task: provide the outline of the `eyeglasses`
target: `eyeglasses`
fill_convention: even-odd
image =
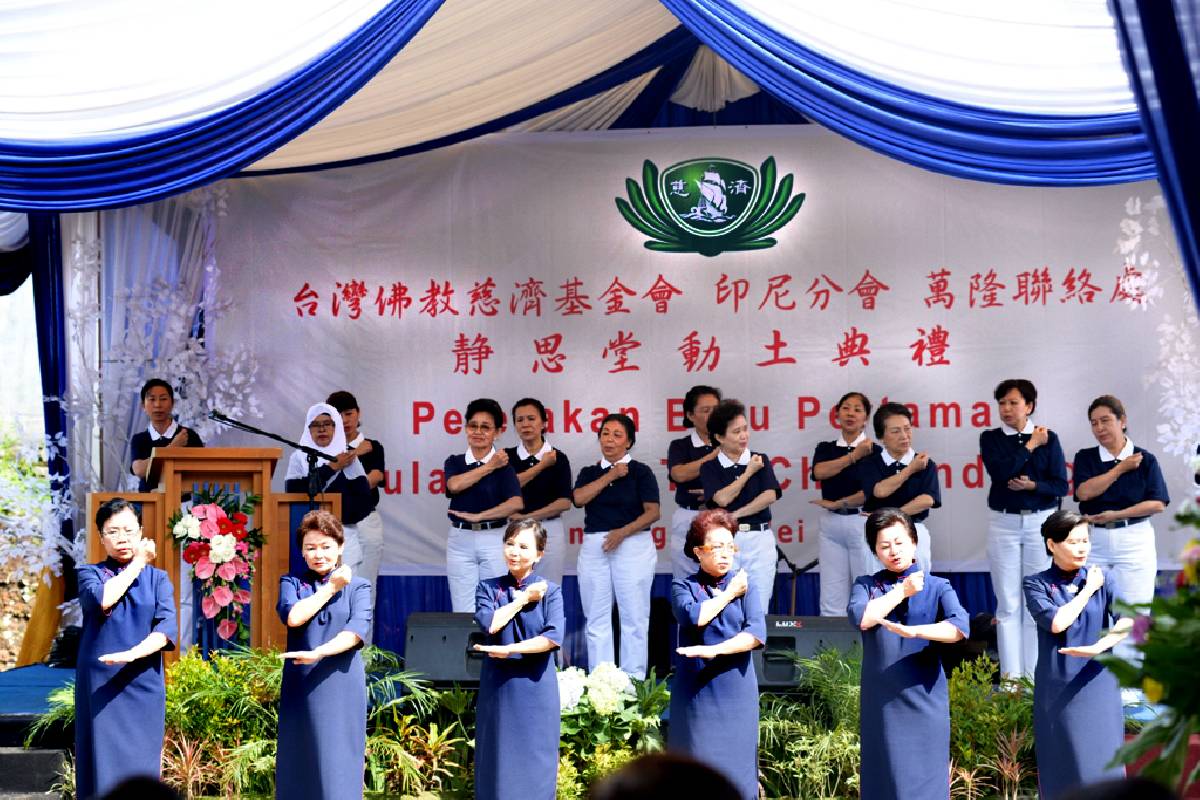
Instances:
[[[476,423],[468,423],[466,427],[468,431],[473,432],[484,432],[484,433],[492,431],[496,429],[493,425]]]
[[[136,528],[107,528],[101,531],[102,536],[109,539],[116,539],[124,537],[133,538],[140,536],[140,529]]]
[[[737,553],[739,549],[736,543],[729,543],[727,544],[703,545],[695,547],[696,550],[712,554]]]
[[[327,430],[335,428],[335,424],[331,422],[313,422],[308,425],[309,430]]]

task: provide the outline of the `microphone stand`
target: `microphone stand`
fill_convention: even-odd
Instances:
[[[328,459],[328,455],[315,448],[309,447],[276,434],[256,427],[232,418],[216,410],[211,410],[208,418],[227,426],[271,439],[305,453],[308,467],[307,484],[307,492],[309,499],[309,510],[315,509],[317,505],[315,499],[321,492],[320,479],[317,470],[317,459]]]
[[[797,579],[799,575],[809,572],[818,565],[820,559],[814,559],[802,567],[797,567],[776,543],[777,561],[776,559],[776,566],[781,559],[783,561],[791,573],[791,589],[789,601],[789,616],[795,616],[795,609],[796,603],[795,592]]]

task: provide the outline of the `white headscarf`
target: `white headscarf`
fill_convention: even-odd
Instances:
[[[347,450],[347,442],[340,413],[331,405],[319,402],[308,409],[304,426],[300,439],[300,444],[319,450],[333,459]],[[333,438],[327,446],[321,447],[315,443],[309,428],[314,419],[323,414],[330,416],[335,426]],[[303,451],[295,450],[290,457],[285,480],[308,477],[307,455]],[[340,472],[349,480],[365,475],[365,471],[360,462],[356,459]],[[329,464],[329,459],[318,459],[317,466]],[[325,488],[337,477],[336,473]]]

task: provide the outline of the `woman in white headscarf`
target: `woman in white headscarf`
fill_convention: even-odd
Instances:
[[[300,443],[323,452],[329,458],[318,458],[316,468],[318,493],[339,493],[342,497],[341,519],[344,533],[343,563],[356,575],[362,563],[363,553],[356,526],[371,510],[371,488],[365,472],[354,453],[347,451],[347,443],[341,416],[333,406],[319,402],[308,409]],[[308,457],[305,452],[297,450],[290,455],[284,488],[289,492],[307,493],[309,489],[309,472]]]

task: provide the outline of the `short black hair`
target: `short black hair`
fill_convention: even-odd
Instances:
[[[998,384],[994,392],[994,399],[998,402],[1014,389],[1018,391],[1024,401],[1031,406],[1031,411],[1036,410],[1037,391],[1033,383],[1026,379],[1005,379]]]
[[[1072,531],[1080,525],[1086,523],[1086,519],[1077,512],[1067,509],[1060,509],[1053,512],[1042,524],[1041,531],[1047,553],[1050,554],[1049,542],[1059,543],[1065,541]]]
[[[835,409],[839,408],[848,400],[855,397],[859,399],[864,408],[865,413],[869,416],[871,412],[872,405],[870,401],[863,392],[855,391],[850,391],[843,395],[836,403]]]
[[[661,752],[642,756],[592,784],[587,793],[588,800],[658,800],[663,797],[672,796],[686,797],[703,795],[707,800],[735,800],[741,796],[725,775],[707,764],[680,753]]]
[[[896,416],[903,416],[911,423],[912,417],[912,413],[907,406],[893,402],[887,402],[880,406],[876,411],[873,417],[873,427],[877,439],[883,438],[886,420],[891,417]]]
[[[544,553],[548,533],[539,521],[531,519],[522,519],[510,522],[503,533],[502,541],[506,544],[522,532],[530,531],[534,534],[537,553]]]
[[[597,438],[600,439],[600,434],[606,424],[610,422],[617,422],[621,424],[625,430],[629,443],[628,449],[632,448],[636,441],[636,427],[631,417],[627,415],[619,413],[610,413],[603,418],[597,431]]]
[[[1088,406],[1087,415],[1090,421],[1090,416],[1097,408],[1106,407],[1119,419],[1127,419],[1125,407],[1119,399],[1112,395],[1103,395],[1093,400]]]
[[[331,393],[325,402],[329,405],[333,406],[340,414],[350,410],[359,410],[358,402],[353,394],[347,391],[340,390]]]
[[[708,428],[710,435],[724,437],[731,422],[739,416],[746,416],[746,406],[737,399],[730,398],[720,402],[709,417]]]
[[[705,395],[712,395],[716,397],[718,402],[723,398],[719,388],[706,385],[697,385],[689,389],[684,398],[683,403],[683,410],[685,415],[683,424],[685,428],[690,428],[695,426],[687,416],[688,415],[694,413],[698,400]]]
[[[133,512],[140,527],[142,520],[142,514],[140,505],[132,503],[122,498],[113,498],[101,504],[96,513],[95,522],[98,531],[102,529],[105,523],[112,517],[128,509]]]
[[[535,408],[538,412],[543,423],[549,422],[545,407],[542,402],[535,398],[527,397],[519,400],[512,405],[512,414],[515,420],[516,413],[516,409],[523,406],[530,406]]]
[[[478,398],[470,402],[467,406],[464,418],[464,423],[468,421],[474,416],[479,413],[485,413],[492,416],[496,429],[504,428],[505,422],[504,413],[501,406],[496,400],[489,398]]]
[[[888,507],[879,509],[871,513],[865,523],[865,535],[866,541],[872,553],[874,553],[878,536],[880,532],[897,524],[903,525],[913,543],[918,544],[918,532],[912,519],[908,514],[897,508]]]
[[[159,387],[164,388],[173,402],[174,400],[174,390],[170,383],[163,379],[159,378],[153,378],[146,381],[143,385],[140,392],[140,401],[144,403],[147,395],[152,388]]]

